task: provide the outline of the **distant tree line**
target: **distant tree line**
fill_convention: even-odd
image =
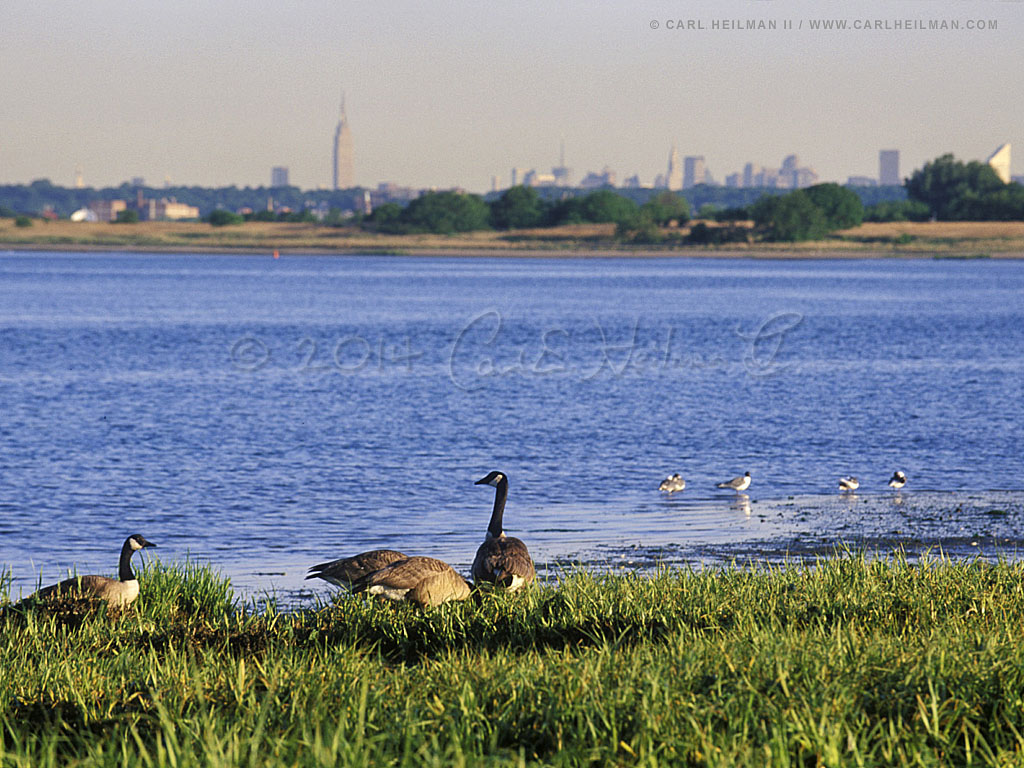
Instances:
[[[235,211],[251,209],[245,218],[257,220],[308,220],[313,214],[303,214],[312,208],[338,212],[328,223],[338,223],[342,213],[360,209],[365,189],[303,191],[297,187],[230,187],[210,188],[193,186],[139,187],[126,183],[114,187],[92,188],[72,188],[55,185],[44,179],[25,185],[0,185],[0,216],[28,215],[37,216],[48,210],[63,218],[97,200],[134,200],[140,192],[145,199],[174,198],[180,202],[197,207],[205,220],[216,209]],[[722,187],[701,184],[678,193],[687,200],[691,211],[699,211],[710,206],[716,210],[745,208],[765,194],[783,194],[784,190]],[[906,196],[903,187],[865,187],[855,189],[866,205],[881,201],[903,200]],[[605,190],[632,201],[638,208],[664,191],[646,188],[609,188]],[[552,188],[537,189],[539,198],[545,205],[586,195],[580,189]],[[503,193],[488,193],[483,199],[491,204]],[[271,199],[277,211],[267,210]],[[280,208],[290,209],[285,213],[278,212]]]
[[[296,187],[211,189],[196,187],[141,188],[146,198],[172,197],[199,208],[204,219],[215,225],[235,224],[245,220],[317,221],[311,208],[329,211],[322,223],[337,226],[354,224],[381,233],[458,233],[484,229],[511,230],[585,223],[613,223],[619,240],[642,243],[684,240],[683,229],[695,212],[700,221],[692,225],[684,238],[691,243],[717,243],[747,240],[753,235],[769,240],[788,241],[819,239],[836,230],[854,227],[864,221],[979,220],[1024,220],[1024,187],[1016,183],[1004,184],[989,165],[975,161],[964,164],[948,153],[928,163],[905,181],[904,187],[848,187],[827,183],[793,191],[697,186],[680,194],[665,190],[608,188],[590,191],[519,186],[485,196],[453,191],[427,192],[405,205],[386,202],[367,216],[344,214],[360,207],[364,190],[302,192]],[[140,190],[128,184],[99,190],[61,188],[43,179],[30,184],[0,187],[0,216],[23,216],[49,209],[63,217],[97,199],[133,199]],[[281,213],[267,209],[268,199],[292,211]],[[249,208],[252,212],[242,217],[237,211]],[[755,230],[740,223],[753,220]]]
[[[588,223],[614,223],[623,231],[666,226],[672,222],[683,226],[689,219],[689,206],[685,198],[668,191],[658,193],[641,205],[611,190],[601,189],[584,195],[545,200],[534,187],[515,186],[488,202],[477,195],[449,191],[425,193],[404,207],[391,203],[379,206],[363,222],[364,227],[382,232],[399,234],[421,232],[447,234],[484,229],[524,229]]]

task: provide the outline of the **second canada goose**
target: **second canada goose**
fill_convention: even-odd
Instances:
[[[888,483],[889,486],[897,490],[902,488],[907,482],[907,476],[902,471],[896,470]]]
[[[397,601],[411,602],[422,607],[435,607],[445,602],[465,600],[471,593],[470,584],[448,564],[438,559],[421,556],[414,556],[395,561],[356,580],[351,587],[354,593],[364,592]]]
[[[676,473],[663,480],[659,486],[659,491],[671,493],[684,490],[686,485],[685,481],[680,474]]]
[[[99,599],[114,607],[126,607],[135,601],[139,595],[140,587],[130,565],[131,557],[135,552],[144,548],[157,546],[138,533],[127,537],[122,547],[119,563],[119,579],[98,575],[75,576],[39,590],[27,600],[57,597],[84,598]]]
[[[315,565],[310,568],[306,579],[320,578],[339,587],[350,588],[356,581],[397,561],[407,559],[408,556],[398,551],[386,549],[379,549]]]
[[[857,477],[851,476],[840,478],[838,482],[839,489],[843,491],[856,491],[859,487],[859,481]]]
[[[743,476],[736,477],[728,481],[722,482],[717,484],[717,488],[723,488],[732,489],[738,492],[744,491],[750,486],[751,480],[751,475],[748,470]]]
[[[472,575],[475,583],[487,582],[505,587],[510,591],[517,590],[535,580],[535,568],[526,546],[520,539],[506,536],[503,530],[503,515],[508,492],[508,480],[506,475],[495,470],[474,483],[490,485],[496,488],[494,504],[485,540],[478,549],[472,568]]]

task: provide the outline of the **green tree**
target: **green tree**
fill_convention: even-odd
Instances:
[[[365,221],[364,228],[368,225],[372,228],[382,232],[398,233],[404,231],[405,227],[402,223],[403,208],[399,203],[389,202],[376,207]]]
[[[823,238],[829,230],[825,216],[821,209],[815,205],[805,191],[798,190],[782,196],[765,195],[752,206],[751,213],[756,224],[766,230],[766,239],[770,240],[791,242]]]
[[[827,227],[831,230],[840,229],[846,229],[860,225],[863,221],[864,215],[864,207],[858,195],[850,189],[838,185],[834,183],[825,183],[812,186],[803,191],[811,201],[815,205],[821,210],[825,217]]]
[[[928,206],[922,202],[914,200],[880,202],[865,209],[865,221],[880,222],[925,221],[930,220],[931,214]]]
[[[974,161],[965,164],[948,153],[927,163],[908,178],[906,184],[908,198],[927,204],[933,216],[941,220],[960,220],[977,217],[986,218],[984,200],[990,194],[1003,190],[1006,186],[989,165]]]
[[[632,216],[616,223],[616,237],[621,240],[637,244],[654,244],[661,243],[665,238],[657,222],[645,211],[639,210]]]
[[[634,202],[609,190],[601,190],[590,193],[581,199],[579,211],[583,220],[598,223],[613,222],[618,223],[632,221],[637,214],[638,208]]]
[[[674,220],[680,227],[688,222],[690,215],[689,205],[686,199],[670,191],[664,191],[656,194],[640,207],[641,213],[646,214],[656,225],[667,226]]]
[[[552,204],[548,211],[546,219],[546,224],[552,226],[583,223],[584,219],[581,204],[581,198],[568,197]]]
[[[137,210],[133,209],[125,209],[117,212],[115,223],[139,223],[139,214]]]
[[[497,229],[511,229],[526,228],[540,226],[545,218],[545,207],[535,188],[519,185],[506,190],[499,198],[490,204],[490,224]]]
[[[213,226],[220,226],[235,225],[243,223],[244,219],[242,216],[226,209],[219,208],[211,212],[206,220]]]
[[[411,202],[402,212],[400,220],[409,226],[411,230],[446,234],[487,229],[490,212],[488,205],[479,196],[451,191],[425,193]]]

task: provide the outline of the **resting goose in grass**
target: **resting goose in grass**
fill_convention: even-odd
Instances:
[[[520,539],[506,536],[503,530],[503,515],[508,492],[508,480],[506,475],[496,470],[474,483],[478,485],[490,485],[496,488],[494,504],[485,540],[478,549],[472,568],[472,574],[475,584],[485,582],[506,587],[510,591],[515,591],[535,580],[535,567],[526,546]]]
[[[732,489],[738,492],[744,491],[750,486],[751,480],[751,476],[748,470],[743,476],[739,476],[727,481],[717,484],[717,488]]]
[[[902,471],[896,470],[888,483],[889,486],[897,490],[902,488],[907,482],[907,477]]]
[[[133,553],[142,549],[157,546],[138,533],[127,537],[122,547],[119,563],[119,579],[98,575],[86,575],[69,578],[58,583],[41,589],[21,603],[58,597],[101,600],[114,607],[125,607],[131,604],[137,599],[140,589],[139,583],[131,567],[130,561]]]
[[[659,491],[671,493],[684,490],[686,485],[685,481],[680,474],[676,473],[663,480],[659,486]]]
[[[351,588],[356,581],[397,561],[407,559],[408,556],[398,551],[386,549],[379,549],[358,554],[353,556],[315,565],[310,568],[306,579],[320,578],[342,588]]]
[[[414,556],[395,561],[356,580],[352,585],[353,594],[364,592],[396,601],[409,602],[422,607],[435,607],[449,601],[461,601],[469,597],[471,590],[470,584],[449,565],[441,560],[422,556]]]
[[[839,478],[838,484],[841,491],[856,491],[859,487],[859,479],[853,476]]]

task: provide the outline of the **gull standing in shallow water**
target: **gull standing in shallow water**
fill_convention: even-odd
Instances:
[[[751,480],[751,476],[749,470],[742,476],[738,476],[728,481],[717,484],[717,488],[732,489],[738,492],[744,491],[750,486]]]
[[[887,485],[897,490],[902,488],[907,482],[907,477],[902,471],[896,470]]]
[[[503,515],[508,492],[508,478],[501,472],[493,471],[474,483],[494,486],[496,490],[492,514],[485,539],[478,549],[472,567],[472,575],[475,583],[487,582],[505,587],[510,591],[515,591],[535,580],[535,568],[526,546],[520,539],[506,536],[503,530]]]
[[[685,481],[680,474],[676,473],[663,480],[659,486],[659,491],[671,493],[684,490],[686,485]]]
[[[847,477],[839,478],[838,484],[841,491],[856,491],[859,487],[859,481],[857,477],[851,476]]]

